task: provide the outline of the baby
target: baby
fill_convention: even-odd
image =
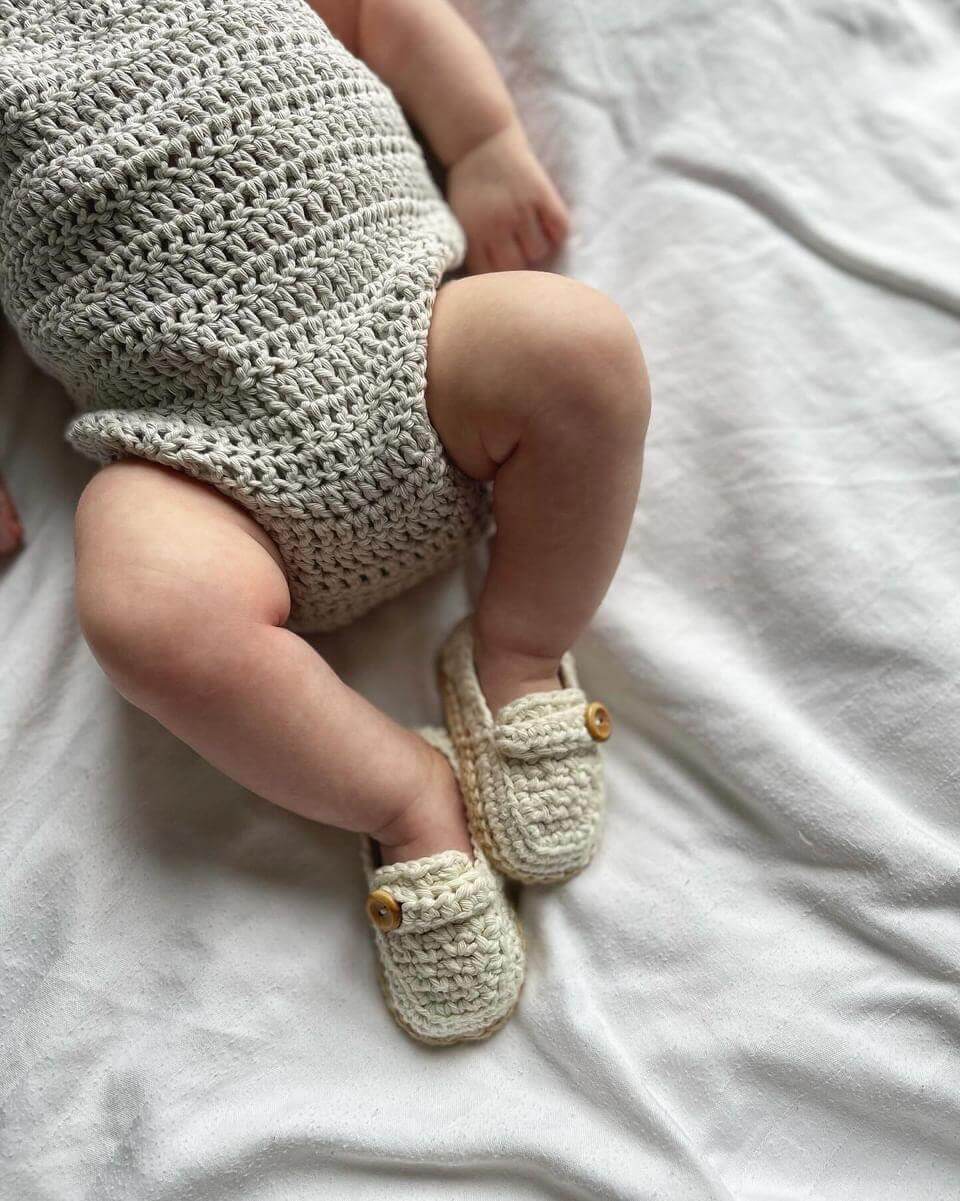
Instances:
[[[638,494],[650,401],[643,359],[629,320],[613,302],[584,285],[532,270],[565,239],[568,214],[530,146],[490,55],[444,0],[224,0],[3,0],[0,4],[0,296],[29,353],[63,382],[80,409],[67,434],[74,446],[104,464],[81,497],[76,520],[76,600],[82,632],[119,692],[244,786],[302,816],[364,834],[369,900],[386,1000],[399,1023],[425,1042],[485,1037],[510,1016],[524,975],[523,942],[503,876],[531,883],[562,881],[586,865],[595,850],[604,800],[598,746],[610,733],[609,715],[580,692],[569,650],[599,605],[620,558]],[[439,657],[446,730],[410,731],[393,722],[340,680],[297,631],[335,629],[451,562],[492,528],[496,530],[477,610],[450,634]],[[447,176],[445,204],[401,113],[419,128]],[[464,259],[470,275],[446,278]]]

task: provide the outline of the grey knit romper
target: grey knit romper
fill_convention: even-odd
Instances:
[[[338,42],[303,0],[0,0],[0,300],[32,358],[61,380],[80,410],[66,432],[75,448],[103,463],[131,455],[161,463],[208,483],[247,508],[276,542],[289,576],[295,628],[327,630],[341,625],[455,560],[490,527],[487,491],[457,470],[444,453],[424,404],[426,338],[438,281],[463,257],[463,234],[430,178],[423,156],[389,90]]]

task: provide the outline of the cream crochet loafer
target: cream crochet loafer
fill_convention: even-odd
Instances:
[[[376,940],[382,990],[391,1015],[408,1034],[423,1043],[446,1044],[482,1039],[497,1031],[512,1015],[524,978],[525,956],[523,939],[516,913],[505,892],[505,881],[492,870],[478,847],[473,860],[460,851],[445,851],[419,860],[376,866],[376,848],[369,838],[363,838],[363,856],[369,890],[366,907]],[[418,732],[456,763],[444,731],[425,729]]]
[[[439,656],[439,681],[449,733],[459,761],[460,780],[472,833],[497,871],[525,883],[556,883],[567,879],[588,865],[598,845],[605,806],[605,792],[598,743],[607,740],[612,729],[609,713],[600,702],[589,703],[578,685],[573,657],[568,652],[562,660],[560,674],[563,687],[555,691],[529,694],[502,707],[494,718],[482,692],[475,668],[471,617],[455,627]]]

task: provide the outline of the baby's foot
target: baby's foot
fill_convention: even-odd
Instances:
[[[431,802],[424,806],[429,834],[406,844],[395,844],[389,849],[395,860],[376,865],[376,850],[367,837],[362,843],[369,891],[365,910],[374,929],[383,992],[392,1015],[407,1032],[423,1042],[444,1044],[488,1037],[506,1021],[515,1007],[523,980],[525,959],[522,932],[502,877],[492,871],[481,850],[470,854],[452,848],[424,855],[424,846],[444,839],[434,803],[437,787],[423,791]],[[450,767],[457,763],[446,733],[430,728],[421,732],[426,743],[440,752]]]
[[[379,844],[381,863],[391,864],[420,859],[443,851],[457,850],[473,858],[473,847],[467,824],[465,808],[459,784],[449,761],[437,748],[423,740],[424,755],[421,787],[404,810],[381,829],[371,834],[371,838]]]
[[[585,867],[597,848],[605,804],[602,768],[597,744],[609,737],[611,726],[608,710],[598,702],[589,702],[578,685],[574,662],[568,651],[560,661],[558,679],[552,676],[553,663],[521,664],[484,684],[479,675],[485,661],[475,645],[471,618],[459,623],[440,652],[439,675],[447,727],[457,756],[460,779],[473,835],[495,869],[527,884],[561,882]]]
[[[560,659],[510,653],[489,646],[476,637],[474,644],[474,662],[479,683],[492,715],[496,715],[503,706],[526,695],[554,691],[562,687],[559,671]]]

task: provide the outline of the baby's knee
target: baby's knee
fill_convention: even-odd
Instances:
[[[643,353],[629,317],[614,301],[587,285],[556,275],[528,270],[473,276],[445,285],[441,319],[431,329],[434,396],[431,414],[442,427],[445,407],[457,408],[455,420],[446,415],[446,435],[453,438],[463,427],[463,405],[483,432],[479,440],[488,457],[502,461],[490,448],[508,450],[530,425],[548,430],[554,438],[578,437],[642,449],[650,414],[650,390]],[[460,445],[461,459],[468,459],[475,447]]]
[[[82,555],[78,557],[76,580],[76,609],[81,631],[102,669],[122,695],[135,704],[155,714],[171,703],[188,703],[209,688],[209,664],[204,645],[204,628],[195,604],[181,586],[173,586],[161,576],[155,579],[140,571],[120,568],[108,573],[90,570]]]
[[[549,327],[542,335],[541,357],[553,396],[588,423],[593,436],[608,434],[617,439],[628,437],[643,440],[650,417],[650,389],[643,353],[632,323],[626,313],[609,297],[583,284],[563,281],[568,285],[544,315]]]
[[[561,430],[561,413],[568,419],[562,424],[580,437],[585,427],[594,441],[608,436],[619,441],[627,438],[642,445],[650,415],[650,390],[643,354],[630,318],[612,299],[583,283],[543,272],[512,272],[466,280],[496,314],[500,345],[506,349],[509,390],[521,396],[526,412]]]
[[[186,571],[178,572],[173,562],[148,562],[131,546],[118,539],[110,521],[104,518],[103,502],[115,502],[100,477],[95,477],[77,508],[76,529],[75,607],[80,628],[98,663],[124,697],[155,715],[172,703],[187,703],[209,691],[216,639],[211,637],[211,606],[208,591]]]

